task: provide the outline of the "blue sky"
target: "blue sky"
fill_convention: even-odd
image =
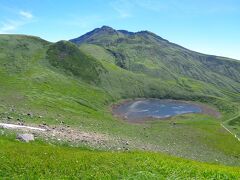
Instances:
[[[50,41],[66,40],[77,37],[95,28],[103,25],[107,25],[117,29],[123,29],[131,31],[149,30],[170,41],[176,43],[193,50],[205,53],[218,55],[240,59],[240,0],[144,0],[0,0],[0,33],[26,34],[35,35]]]

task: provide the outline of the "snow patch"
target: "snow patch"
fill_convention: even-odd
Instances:
[[[0,123],[0,127],[7,129],[26,129],[35,130],[42,131],[46,131],[46,129],[34,127],[28,126],[18,125],[12,124]]]

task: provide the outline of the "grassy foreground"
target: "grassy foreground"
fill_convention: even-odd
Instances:
[[[217,179],[240,179],[240,167],[229,167],[209,164],[186,160],[165,155],[159,153],[139,152],[105,152],[65,147],[50,145],[40,142],[36,142],[28,144],[21,143],[11,139],[12,138],[0,137],[0,157],[1,161],[0,166],[0,177],[4,179],[10,178],[13,179],[33,179],[37,178],[48,179],[60,179],[71,178],[76,179],[80,178],[85,179],[166,179]]]

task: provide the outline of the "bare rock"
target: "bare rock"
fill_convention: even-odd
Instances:
[[[25,142],[27,142],[27,143],[31,141],[34,141],[35,139],[33,134],[18,134],[17,137],[18,140]]]

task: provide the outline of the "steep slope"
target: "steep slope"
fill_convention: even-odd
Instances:
[[[194,97],[203,95],[207,90],[212,95],[216,95],[221,96],[222,94],[214,88],[209,87],[201,88],[193,90],[192,87],[194,85],[199,87],[203,84],[200,82],[188,82],[183,85],[181,81],[185,81],[178,78],[177,80],[171,81],[161,79],[157,79],[153,77],[142,74],[137,74],[123,69],[117,66],[113,63],[114,57],[106,51],[100,52],[105,50],[100,47],[95,46],[93,52],[95,53],[89,53],[83,48],[79,48],[73,44],[65,41],[61,41],[54,44],[50,45],[47,51],[47,58],[52,67],[53,67],[61,73],[65,72],[68,75],[72,75],[81,80],[99,87],[106,91],[114,97],[124,98],[131,97],[160,97],[158,98],[168,97],[181,99]],[[99,61],[100,55],[102,53],[104,61]]]
[[[122,30],[117,31],[109,27],[103,26],[102,28],[98,28],[78,38],[69,40],[79,45],[87,43],[88,44],[94,44],[102,47],[110,53],[115,58],[115,64],[124,69],[138,73],[143,73],[147,75],[165,80],[175,80],[179,77],[185,77],[197,80],[214,85],[216,87],[236,93],[240,93],[240,64],[238,61],[226,58],[208,55],[206,55],[191,51],[180,46],[172,43],[148,31],[142,31],[135,33]]]
[[[178,76],[173,72],[165,73],[162,78],[151,76],[145,73],[138,73],[127,70],[115,65],[115,58],[109,51],[102,47],[98,45],[87,44],[83,44],[79,47],[81,51],[87,54],[91,57],[99,60],[108,72],[101,75],[101,87],[109,92],[111,92],[116,95],[117,91],[121,96],[126,98],[131,97],[149,97],[168,98],[187,99],[191,99],[195,97],[203,97],[206,95],[222,97],[225,96],[221,91],[217,89],[212,85],[207,83],[192,79]]]
[[[72,74],[82,79],[83,81],[99,83],[100,79],[100,74],[105,73],[106,70],[103,67],[99,62],[92,58],[90,58],[83,53],[73,44],[69,42],[65,41],[60,41],[56,43],[52,45],[51,45],[47,52],[49,61],[51,65],[57,68],[60,68],[60,71],[64,71],[69,74]]]

